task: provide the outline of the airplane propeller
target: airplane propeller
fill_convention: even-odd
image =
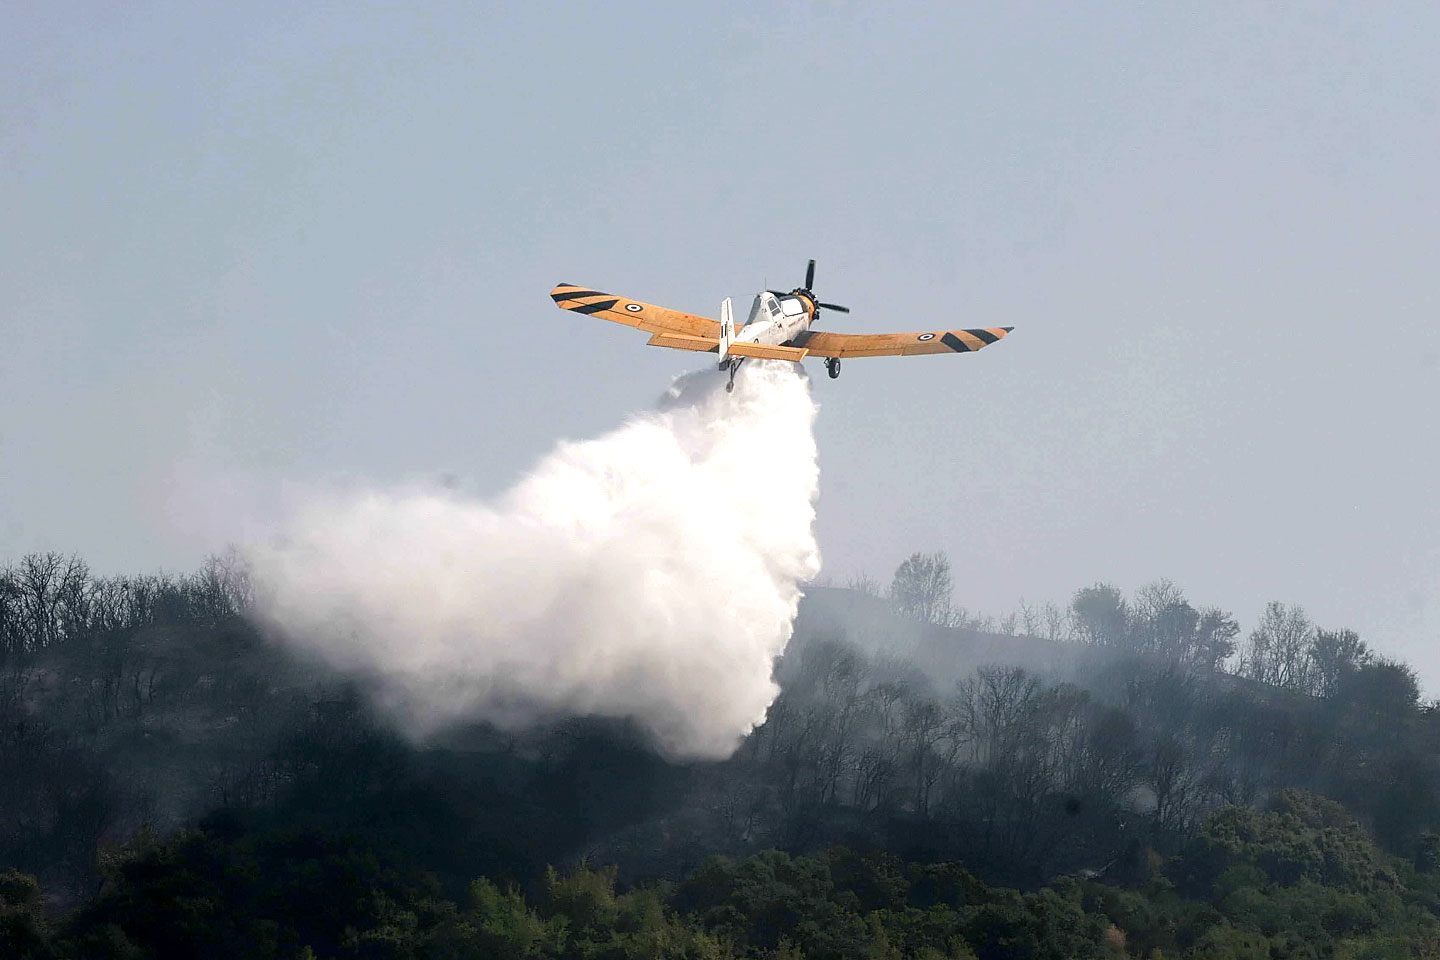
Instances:
[[[810,259],[807,265],[804,286],[797,292],[803,292],[813,300],[818,308],[844,313],[850,313],[849,307],[818,301],[812,292],[815,274],[816,260]]]

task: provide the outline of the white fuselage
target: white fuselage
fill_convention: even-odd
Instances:
[[[812,304],[802,297],[792,294],[777,296],[767,291],[759,294],[755,297],[747,322],[734,338],[738,341],[772,345],[787,344],[809,328],[813,311]]]

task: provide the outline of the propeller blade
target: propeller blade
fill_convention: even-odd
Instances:
[[[813,288],[813,284],[815,271],[815,260],[811,259],[808,263],[805,282],[804,289],[809,290]]]
[[[817,306],[824,309],[844,313],[850,313],[849,307],[817,301]]]

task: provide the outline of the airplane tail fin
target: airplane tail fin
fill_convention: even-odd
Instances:
[[[734,337],[734,329],[733,310],[731,298],[727,298],[722,302],[721,309],[719,345],[718,351],[719,359],[722,366],[728,357],[730,345]]]

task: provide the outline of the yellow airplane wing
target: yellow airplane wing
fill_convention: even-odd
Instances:
[[[702,337],[718,339],[720,330],[718,321],[662,307],[626,299],[579,286],[562,284],[552,290],[551,297],[560,308],[582,314],[595,316],[641,329],[654,334],[675,334],[691,337]]]
[[[824,331],[808,331],[795,338],[794,345],[806,349],[810,355],[831,358],[877,356],[904,356],[955,352],[960,353],[976,351],[1005,337],[1013,328],[999,327],[915,333],[865,334],[849,334]]]

